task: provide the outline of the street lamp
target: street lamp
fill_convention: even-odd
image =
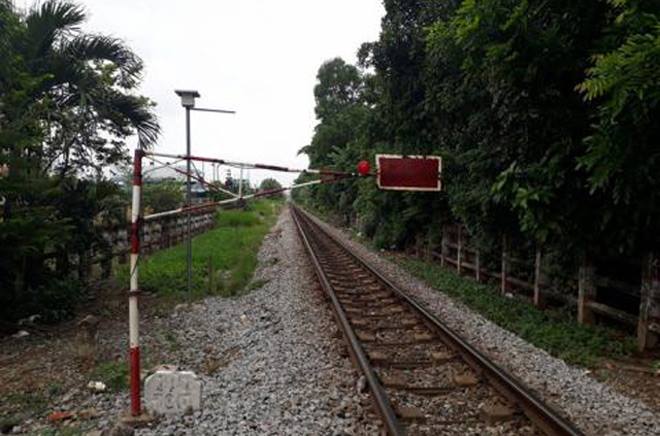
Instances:
[[[175,90],[175,92],[181,99],[181,104],[186,110],[186,157],[187,163],[186,204],[188,207],[192,204],[191,181],[191,146],[190,123],[190,111],[193,110],[205,112],[211,112],[231,114],[235,114],[235,111],[216,109],[195,108],[195,99],[200,97],[199,91],[193,90]],[[187,212],[187,286],[188,295],[191,296],[192,282],[192,239],[191,216],[190,208]]]
[[[191,187],[191,147],[190,124],[190,111],[195,105],[195,98],[201,97],[198,91],[192,90],[175,90],[175,92],[181,99],[181,104],[186,110],[186,146],[187,168],[186,199],[186,205],[190,208],[192,202]],[[192,278],[192,245],[191,222],[191,213],[189,208],[187,212],[187,238],[186,242],[187,254],[187,287],[188,295],[191,296]]]
[[[195,98],[199,98],[200,96],[199,92],[195,90],[175,90],[176,94],[181,97],[181,102],[183,107],[190,108],[194,108],[195,104]]]

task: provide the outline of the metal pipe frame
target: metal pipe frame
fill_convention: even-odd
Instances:
[[[146,156],[152,156],[176,159],[185,160],[193,160],[237,167],[268,170],[283,172],[303,173],[324,175],[347,176],[358,176],[358,174],[354,172],[347,172],[330,170],[308,169],[302,169],[290,168],[282,166],[270,165],[255,163],[250,163],[234,161],[230,161],[222,159],[212,158],[197,156],[190,156],[166,153],[146,152]]]
[[[206,181],[203,177],[199,176],[191,175],[191,178],[199,182],[210,189],[215,191],[224,193],[233,197],[238,197],[236,194],[230,191],[226,190]],[[147,156],[147,158],[155,162],[164,166],[169,165],[157,159],[152,156]],[[184,175],[189,174],[175,167],[171,167],[174,171]]]
[[[168,216],[184,213],[190,210],[191,211],[220,206],[237,202],[241,200],[240,198],[236,197],[235,198],[223,200],[215,202],[208,202],[193,206],[179,208],[147,215],[142,218],[144,222]],[[286,187],[263,191],[247,195],[242,198],[244,200],[269,196],[289,190],[297,189],[303,187],[323,183],[325,182],[321,180],[314,180]]]

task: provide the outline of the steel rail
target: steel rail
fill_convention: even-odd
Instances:
[[[583,433],[551,407],[538,398],[531,390],[523,385],[520,381],[505,370],[499,367],[425,308],[413,298],[405,293],[400,287],[392,282],[360,255],[356,253],[342,241],[322,227],[317,221],[318,219],[309,213],[293,206],[294,210],[302,216],[324,235],[340,247],[347,254],[363,266],[378,280],[385,286],[389,288],[411,308],[421,314],[435,329],[447,345],[454,349],[475,372],[482,374],[499,393],[513,403],[519,406],[525,415],[544,433],[548,435],[575,436],[582,436]],[[315,261],[317,272],[321,266]],[[323,286],[331,286],[327,283]]]
[[[388,398],[387,394],[370,364],[365,352],[352,328],[340,303],[310,243],[296,210],[292,209],[293,218],[304,245],[314,265],[316,274],[323,289],[330,299],[337,319],[355,361],[365,377],[378,412],[382,419],[389,434],[395,436],[405,435],[405,433]]]

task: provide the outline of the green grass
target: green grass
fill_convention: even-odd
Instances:
[[[117,392],[125,390],[128,388],[129,378],[129,372],[128,365],[123,361],[107,361],[99,364],[95,367],[92,373],[92,380],[102,382],[112,391]]]
[[[228,210],[219,212],[217,218],[217,226],[212,230],[193,238],[193,298],[214,294],[230,296],[236,294],[248,284],[257,265],[257,253],[263,239],[276,220],[282,201],[260,200],[248,204],[246,210]],[[140,289],[176,299],[180,297],[186,297],[186,252],[185,243],[160,251],[142,259],[139,266],[139,283]],[[128,281],[128,268],[124,268],[118,272],[118,280]]]
[[[6,430],[16,425],[20,425],[20,423],[30,416],[42,416],[47,412],[50,399],[45,392],[38,390],[33,390],[26,392],[15,392],[7,394],[4,399],[4,403],[12,406],[11,415],[5,410],[0,411],[0,429]]]
[[[634,349],[634,341],[629,337],[621,338],[621,334],[610,329],[596,326],[584,326],[577,324],[569,313],[556,310],[541,310],[521,299],[503,297],[495,287],[477,282],[469,278],[459,276],[454,272],[435,264],[415,259],[397,257],[396,261],[413,274],[422,279],[435,288],[460,301],[500,326],[518,335],[529,342],[570,363],[593,367],[601,358],[614,358],[629,355]]]

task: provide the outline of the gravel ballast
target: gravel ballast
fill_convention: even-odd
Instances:
[[[316,219],[321,225],[343,241],[355,252],[374,265],[383,274],[424,305],[440,319],[476,347],[535,391],[545,401],[559,410],[585,433],[591,435],[651,435],[660,434],[660,417],[643,403],[620,394],[608,386],[590,377],[585,369],[571,366],[523,340],[511,332],[505,330],[413,276],[401,267],[375,253],[356,241],[351,240],[348,234]]]
[[[350,362],[331,313],[330,306],[323,298],[314,273],[296,231],[289,211],[284,209],[276,225],[265,239],[259,253],[259,264],[249,293],[233,298],[210,297],[190,305],[181,305],[171,312],[141,319],[141,340],[145,352],[144,367],[151,371],[156,364],[169,364],[197,373],[203,383],[203,411],[180,417],[157,417],[148,427],[138,429],[137,434],[252,435],[322,434],[327,435],[374,435],[379,433],[364,382]],[[627,397],[590,377],[585,370],[571,366],[524,341],[417,279],[402,268],[349,238],[346,233],[320,222],[328,229],[475,346],[530,387],[589,435],[660,435],[660,418],[641,402]],[[60,430],[69,426],[83,430],[107,430],[102,434],[131,434],[125,426],[115,425],[118,417],[128,409],[128,392],[114,393],[110,391],[92,393],[85,387],[91,376],[77,365],[52,366],[72,353],[75,340],[43,340],[28,351],[43,357],[33,363],[42,371],[51,370],[80,381],[78,387],[64,390],[59,398],[48,404],[45,413],[15,425],[12,433],[38,434],[53,426],[46,419],[46,413],[69,410],[78,416],[75,420],[56,424]],[[99,339],[100,360],[111,358],[123,365],[127,348],[124,317],[106,324]],[[21,358],[15,343],[21,340],[13,340],[4,347],[15,351],[3,361],[3,370],[8,360]],[[25,369],[17,365],[11,373],[22,374]],[[142,307],[156,302],[145,297]],[[53,352],[44,357],[45,347]]]
[[[347,357],[341,357],[342,341],[335,336],[337,331],[328,306],[324,301],[312,270],[294,227],[289,211],[285,210],[280,216],[277,225],[265,239],[259,253],[259,265],[252,283],[263,285],[246,295],[230,299],[208,298],[186,310],[176,311],[166,322],[183,348],[167,363],[176,365],[181,369],[195,371],[203,380],[203,410],[187,416],[159,419],[153,427],[138,430],[138,434],[220,434],[225,435],[284,434],[378,434],[378,428],[366,418],[370,400],[367,394],[356,389],[357,373]]]

